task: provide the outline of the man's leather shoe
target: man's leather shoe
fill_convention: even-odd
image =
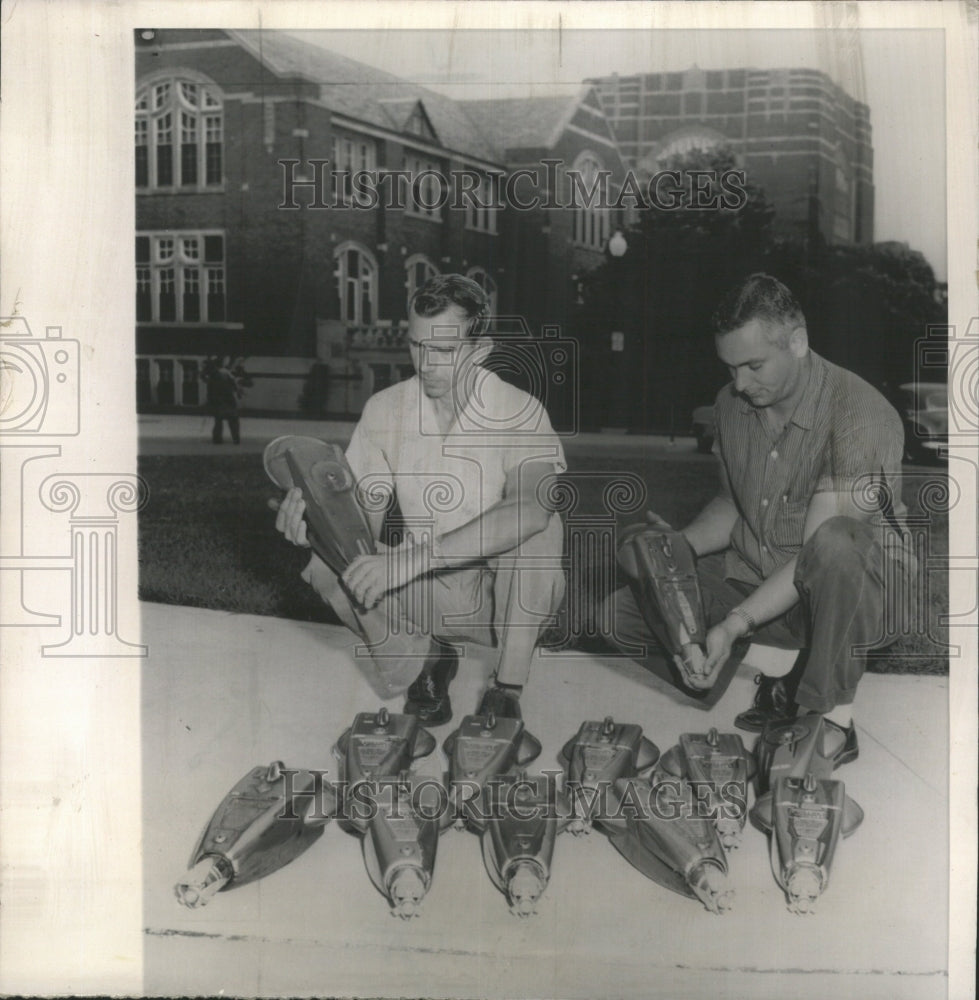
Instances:
[[[407,689],[404,710],[405,714],[416,715],[420,722],[430,725],[440,725],[449,721],[452,717],[452,710],[449,695],[449,684],[456,675],[458,668],[458,653],[450,647],[446,647],[446,651],[430,666],[426,666],[418,677]]]
[[[795,718],[799,706],[789,694],[783,677],[772,678],[759,673],[755,675],[755,683],[758,687],[752,706],[737,716],[734,723],[737,728],[750,732],[761,732],[767,723],[777,723]]]
[[[825,731],[843,739],[835,752],[827,757],[832,760],[834,770],[843,765],[857,759],[859,753],[859,749],[855,725],[852,721],[846,729],[824,716],[823,719]]]
[[[484,716],[492,714],[499,718],[505,718],[522,719],[518,692],[495,684],[484,692],[476,714]]]

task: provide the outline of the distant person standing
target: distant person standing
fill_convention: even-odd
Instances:
[[[252,384],[243,365],[243,359],[237,359],[232,363],[230,356],[222,360],[216,357],[207,359],[204,375],[207,391],[206,407],[213,416],[212,443],[223,444],[223,423],[227,421],[233,444],[240,444],[240,421],[238,413],[238,401],[243,395],[244,389]]]

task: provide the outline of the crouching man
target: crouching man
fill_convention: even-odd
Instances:
[[[482,366],[494,347],[487,334],[489,300],[477,282],[453,273],[432,278],[409,302],[408,343],[416,375],[369,398],[346,453],[362,498],[396,498],[407,528],[407,541],[396,549],[378,544],[379,554],[358,556],[339,577],[314,554],[302,576],[367,645],[384,693],[392,695],[408,689],[404,710],[435,726],[451,719],[449,684],[457,672],[458,651],[450,642],[468,639],[498,648],[495,682],[484,694],[477,711],[519,718],[519,699],[542,628],[552,621],[564,596],[565,580],[562,565],[563,531],[560,515],[547,506],[548,482],[566,468],[562,446],[541,403]],[[281,504],[275,526],[297,545],[308,545],[301,490],[292,489]],[[380,536],[386,504],[373,502],[366,506],[375,540]]]
[[[706,659],[694,691],[656,641],[649,622],[657,610],[643,606],[636,586],[611,595],[615,640],[623,649],[645,647],[644,666],[708,705],[717,702],[744,655],[748,640],[803,651],[785,677],[759,676],[754,705],[737,717],[738,727],[759,732],[766,722],[792,718],[801,710],[823,714],[832,746],[825,748],[839,765],[857,757],[858,749],[852,708],[868,650],[885,639],[885,601],[889,615],[905,605],[915,563],[906,543],[900,489],[903,429],[899,415],[870,384],[810,351],[804,314],[789,289],[769,275],[754,274],[725,297],[714,315],[715,350],[732,378],[715,399],[716,452],[720,461],[720,492],[681,532],[698,558],[696,567],[707,620]],[[667,527],[652,511],[647,519]]]

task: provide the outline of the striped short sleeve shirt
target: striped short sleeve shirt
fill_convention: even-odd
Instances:
[[[723,387],[714,403],[717,427],[715,449],[722,463],[724,490],[739,511],[727,556],[727,576],[756,585],[796,555],[802,547],[805,521],[810,501],[817,492],[850,492],[859,506],[893,530],[903,530],[906,511],[901,499],[901,467],[904,438],[902,420],[883,396],[863,379],[810,351],[810,380],[794,414],[779,437],[773,440],[763,413],[734,392],[733,383]]]

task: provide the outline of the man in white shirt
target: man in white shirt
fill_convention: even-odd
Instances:
[[[447,640],[469,639],[499,649],[495,683],[485,693],[477,711],[519,717],[519,695],[529,675],[531,657],[541,631],[557,611],[565,590],[561,517],[548,506],[548,481],[566,469],[562,445],[541,402],[481,366],[494,347],[488,335],[488,299],[476,281],[451,273],[432,278],[409,302],[408,342],[416,375],[369,398],[346,453],[377,540],[390,499],[396,497],[407,527],[407,541],[393,550],[379,544],[379,554],[357,557],[339,577],[314,554],[302,575],[347,625],[366,641],[382,692],[394,695],[422,668],[408,689],[405,710],[431,726],[447,722],[452,715],[448,687],[457,670],[458,652]],[[292,542],[307,545],[301,490],[292,489],[282,503],[275,526]]]

